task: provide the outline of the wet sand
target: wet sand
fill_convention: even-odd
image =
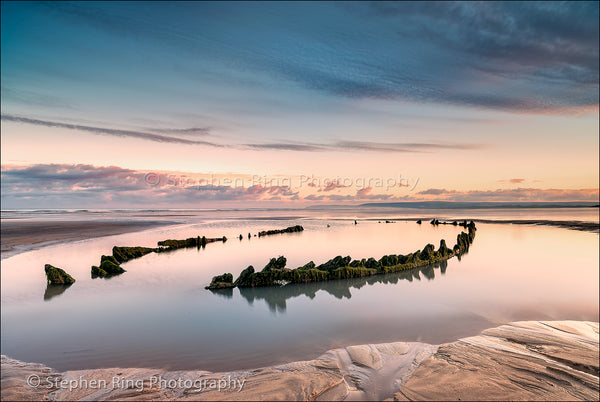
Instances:
[[[485,330],[479,335],[437,346],[418,342],[400,342],[351,346],[332,350],[315,359],[250,370],[219,373],[203,371],[169,371],[161,369],[125,368],[78,370],[61,373],[39,364],[19,362],[2,355],[2,400],[382,400],[386,399],[403,400],[597,400],[599,388],[599,331],[597,322],[571,321],[523,321]],[[31,386],[26,383],[28,378],[52,379],[52,387]],[[129,380],[129,386],[121,386],[115,379]],[[215,388],[220,379],[224,382],[221,391]],[[60,387],[56,379],[64,381]],[[215,389],[210,385],[214,379]]]
[[[600,222],[595,222],[570,220],[566,221],[556,220],[542,220],[538,219],[534,220],[521,220],[517,219],[501,220],[481,219],[475,218],[473,219],[467,219],[467,221],[472,220],[477,223],[508,224],[542,226],[549,226],[574,230],[591,232],[600,234]],[[430,224],[431,217],[417,218],[389,218],[393,221],[414,221],[421,220],[425,224]],[[381,218],[367,218],[360,220],[381,221]],[[452,222],[453,218],[446,220],[442,220],[445,222]],[[465,219],[455,219],[459,222],[463,221]]]
[[[128,233],[165,225],[175,224],[175,222],[167,221],[62,221],[30,221],[18,220],[3,220],[1,224],[1,235],[0,239],[2,259],[27,251],[40,248],[48,245],[91,238]]]
[[[600,223],[596,222],[574,221],[575,220],[567,221],[545,220],[496,220],[474,219],[475,222],[488,223],[510,224],[525,225],[533,225],[550,226],[574,230],[585,231],[596,233],[600,233]]]

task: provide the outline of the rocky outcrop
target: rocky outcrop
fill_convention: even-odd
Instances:
[[[233,282],[233,276],[230,272],[225,274],[213,277],[211,282],[209,286],[205,287],[207,289],[223,289],[232,288],[234,287]]]
[[[118,260],[114,256],[110,256],[102,255],[101,260],[100,266],[92,266],[91,271],[92,278],[99,277],[108,277],[120,274],[126,272],[120,265]]]
[[[48,285],[66,285],[73,284],[76,280],[62,269],[55,267],[49,264],[45,264],[45,267],[44,267]]]
[[[295,226],[289,227],[285,229],[278,230],[274,230],[262,231],[258,233],[258,237],[260,237],[277,234],[286,233],[302,232],[304,229],[301,225],[297,225]]]
[[[40,365],[21,362],[2,356],[2,399],[11,400],[262,400],[422,400],[597,400],[599,388],[598,367],[598,322],[566,321],[542,322],[530,321],[509,324],[487,330],[476,336],[437,346],[418,342],[400,342],[351,346],[330,350],[316,359],[247,370],[217,373],[202,371],[172,371],[143,368],[114,368],[70,371],[59,373]],[[65,384],[90,384],[92,380],[107,383],[107,387],[37,388],[28,386],[26,381],[31,375],[63,380]],[[178,386],[148,387],[153,378],[184,383],[206,384],[213,380],[235,380],[235,387],[219,389]],[[131,387],[112,387],[114,377],[130,380]]]
[[[476,227],[472,221],[468,225],[465,221],[468,232],[461,232],[457,237],[457,242],[453,249],[447,248],[445,240],[440,240],[440,248],[436,250],[434,244],[428,244],[421,250],[405,255],[397,254],[385,255],[378,260],[372,257],[368,259],[354,260],[349,256],[344,257],[338,256],[318,266],[311,261],[303,266],[293,269],[286,268],[286,257],[272,258],[269,262],[260,272],[256,272],[252,266],[245,269],[233,283],[233,287],[241,287],[279,286],[291,283],[305,283],[341,279],[346,279],[395,272],[417,268],[444,261],[454,256],[459,256],[467,251],[475,236]]]

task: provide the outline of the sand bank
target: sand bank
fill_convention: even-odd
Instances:
[[[1,254],[3,259],[27,251],[40,248],[49,245],[66,242],[138,231],[164,225],[175,224],[175,222],[163,221],[57,221],[3,220],[1,227]]]
[[[352,346],[328,351],[317,359],[237,372],[215,373],[204,371],[172,371],[142,368],[119,368],[70,371],[59,373],[40,365],[21,362],[2,356],[2,400],[9,400],[118,400],[130,399],[141,400],[378,400],[389,398],[399,400],[591,400],[598,399],[599,383],[599,331],[597,322],[564,321],[544,322],[529,321],[512,323],[484,331],[479,335],[440,345],[406,342]],[[64,380],[63,384],[75,385],[75,389],[69,390],[70,385],[32,388],[25,382],[30,375],[39,376],[43,382],[46,377]],[[206,385],[217,381],[243,381],[244,387],[225,387],[219,391]],[[130,387],[113,386],[115,378],[129,381]],[[195,385],[168,387],[178,381],[182,384]],[[104,386],[89,387],[92,380]]]

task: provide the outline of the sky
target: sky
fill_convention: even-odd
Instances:
[[[432,200],[457,201],[598,201],[599,171],[599,2],[170,2],[1,2],[1,208],[252,207]]]

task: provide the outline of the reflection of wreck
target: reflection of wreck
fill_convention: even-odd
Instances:
[[[66,291],[71,285],[72,287],[72,283],[70,284],[55,285],[49,284],[47,286],[44,295],[44,300],[49,300],[54,297],[59,295]]]
[[[424,267],[392,273],[356,278],[318,282],[289,284],[284,286],[262,287],[245,287],[239,288],[240,295],[251,305],[257,300],[265,300],[269,308],[273,312],[284,312],[286,309],[286,301],[292,298],[302,296],[306,296],[311,299],[315,298],[318,291],[322,290],[339,299],[348,298],[352,298],[351,288],[359,289],[366,285],[373,285],[378,283],[389,284],[396,284],[401,280],[413,281],[413,279],[421,280],[419,273],[423,274],[427,280],[431,280],[435,279],[435,270],[439,268],[442,275],[446,272],[447,265],[447,261],[441,261],[441,262]],[[225,289],[211,290],[214,294],[232,297],[233,289]]]

